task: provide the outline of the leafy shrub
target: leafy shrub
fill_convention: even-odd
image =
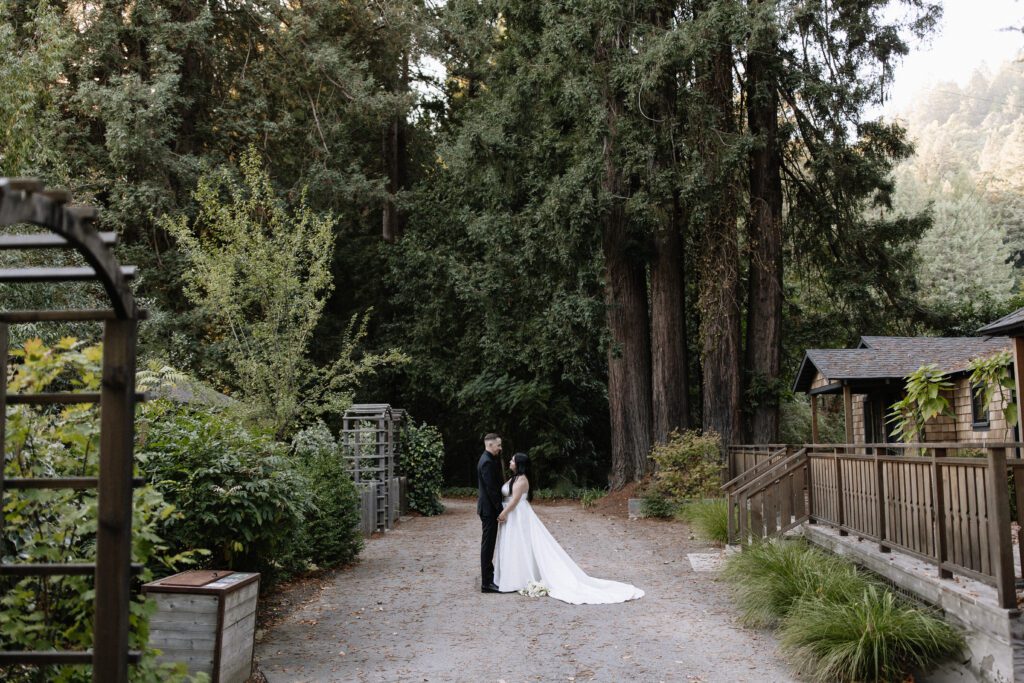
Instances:
[[[714,497],[720,495],[721,475],[721,443],[718,435],[711,432],[702,434],[691,429],[681,433],[673,432],[666,443],[655,445],[650,454],[656,465],[656,469],[651,492],[677,504],[687,499]]]
[[[437,515],[445,511],[440,499],[443,477],[444,446],[440,432],[437,428],[424,423],[419,426],[409,423],[402,429],[401,440],[401,451],[398,464],[399,469],[407,478],[409,507],[427,516]]]
[[[649,490],[644,496],[642,500],[641,511],[641,515],[645,517],[664,518],[670,518],[674,516],[680,508],[678,504],[666,497],[656,490]]]
[[[682,511],[683,518],[693,525],[698,534],[707,541],[724,545],[728,542],[728,501],[724,499],[712,499],[714,500],[700,501],[686,505]]]
[[[926,671],[964,647],[962,636],[942,619],[929,612],[901,603],[892,592],[870,585],[858,598],[840,603],[816,598],[800,600],[791,611],[780,632],[783,648],[803,671],[809,673],[814,681],[903,681],[909,670]]]
[[[28,489],[5,492],[5,523],[0,533],[0,562],[24,563],[94,562],[97,521],[97,494],[96,490]],[[0,581],[0,650],[84,650],[93,645],[93,579],[83,576],[26,577],[3,576]],[[63,406],[7,406],[6,477],[98,476],[99,410],[95,403]],[[19,359],[9,383],[10,392],[75,391],[99,391],[102,347],[86,345],[67,337],[49,348],[38,339],[29,340],[10,354]],[[133,502],[132,560],[145,566],[139,580],[152,580],[154,565],[168,572],[195,559],[193,551],[174,555],[159,533],[160,521],[180,517],[155,488],[147,486],[135,490]],[[154,652],[148,650],[148,619],[156,605],[137,594],[130,604],[130,647],[143,650],[143,661],[132,669],[134,681],[187,681],[185,667],[155,664]],[[0,675],[5,681],[91,681],[91,666],[55,666],[40,670],[33,667],[6,667]]]
[[[311,504],[306,517],[306,529],[312,561],[323,568],[349,563],[354,560],[363,546],[361,527],[360,496],[342,459],[340,448],[330,431],[321,421],[295,435],[292,444],[296,465],[300,468],[309,484]]]
[[[444,487],[441,492],[441,497],[454,498],[478,497],[478,489],[473,487]]]
[[[591,508],[595,503],[606,495],[607,491],[603,489],[598,489],[593,488],[589,489],[584,489],[580,496],[580,502],[583,508]]]
[[[213,409],[178,406],[162,399],[145,405],[138,458],[147,479],[181,514],[164,520],[162,532],[175,549],[207,548],[213,553],[209,563],[219,568],[262,572],[266,585],[305,568],[309,550],[304,518],[309,508],[309,484],[291,463],[285,446],[264,435],[254,433],[226,413]]]
[[[742,613],[742,620],[748,625],[764,627],[779,625],[800,599],[810,596],[838,603],[851,600],[862,594],[872,581],[856,571],[853,565],[813,547],[803,540],[769,540],[748,546],[742,552],[731,555],[727,560],[723,574],[724,578],[732,584],[734,595]]]

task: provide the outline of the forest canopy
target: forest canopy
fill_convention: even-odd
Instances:
[[[397,0],[387,3],[161,0],[101,3],[4,0],[0,8],[0,176],[35,176],[103,209],[101,227],[120,232],[120,259],[142,266],[137,290],[152,314],[142,331],[145,360],[172,366],[275,415],[273,431],[285,438],[320,418],[335,426],[347,401],[389,402],[440,428],[447,447],[446,478],[469,484],[483,433],[499,431],[511,449],[530,450],[543,485],[625,484],[650,472],[649,450],[676,429],[712,430],[726,441],[776,441],[802,407],[788,388],[804,348],[853,344],[861,334],[967,333],[1015,305],[1024,258],[1023,92],[1012,68],[935,90],[897,122],[873,118],[896,66],[915,40],[934,32],[942,7],[926,0],[767,0],[603,1]],[[239,267],[249,285],[235,309],[199,292],[205,285],[199,265],[247,258],[244,247],[216,240],[260,224],[270,226],[258,243],[281,272]],[[263,352],[248,358],[226,331],[244,318]],[[275,253],[271,243],[295,229],[315,233],[315,243]],[[293,257],[312,253],[305,293]],[[259,320],[300,320],[291,335]],[[274,401],[275,377],[289,390],[287,401]],[[234,222],[232,231],[208,222],[217,215]],[[237,208],[264,206],[271,217]]]

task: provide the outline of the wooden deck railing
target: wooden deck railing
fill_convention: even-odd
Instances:
[[[779,534],[805,521],[830,525],[844,535],[850,534],[876,542],[883,553],[896,550],[935,565],[942,579],[958,574],[995,586],[1002,606],[1016,609],[1014,550],[1011,533],[1010,496],[1012,487],[1016,500],[1018,523],[1024,512],[1024,460],[1014,457],[1007,460],[1007,453],[1019,453],[1020,443],[925,443],[907,444],[807,445],[801,448],[789,447],[785,458],[764,456],[753,460],[749,454],[763,452],[747,446],[729,447],[730,471],[738,472],[729,485],[730,539],[743,542]],[[772,446],[775,457],[781,447]]]

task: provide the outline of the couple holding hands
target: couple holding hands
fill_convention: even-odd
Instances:
[[[556,541],[532,509],[532,484],[530,480],[530,458],[524,453],[514,453],[509,463],[511,477],[502,485],[501,437],[491,432],[484,437],[485,450],[478,461],[478,512],[482,525],[481,557],[482,593],[518,592],[540,585],[547,595],[571,604],[602,604],[622,602],[642,597],[645,592],[629,584],[593,578],[583,572]]]

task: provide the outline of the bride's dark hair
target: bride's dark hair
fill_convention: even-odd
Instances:
[[[511,496],[512,489],[515,483],[516,478],[520,476],[529,476],[530,464],[529,456],[525,453],[521,452],[517,452],[512,457],[512,461],[515,462],[516,468],[512,476],[509,486],[509,491]],[[532,485],[528,488],[527,495],[527,500],[532,502],[533,496],[533,490]]]

